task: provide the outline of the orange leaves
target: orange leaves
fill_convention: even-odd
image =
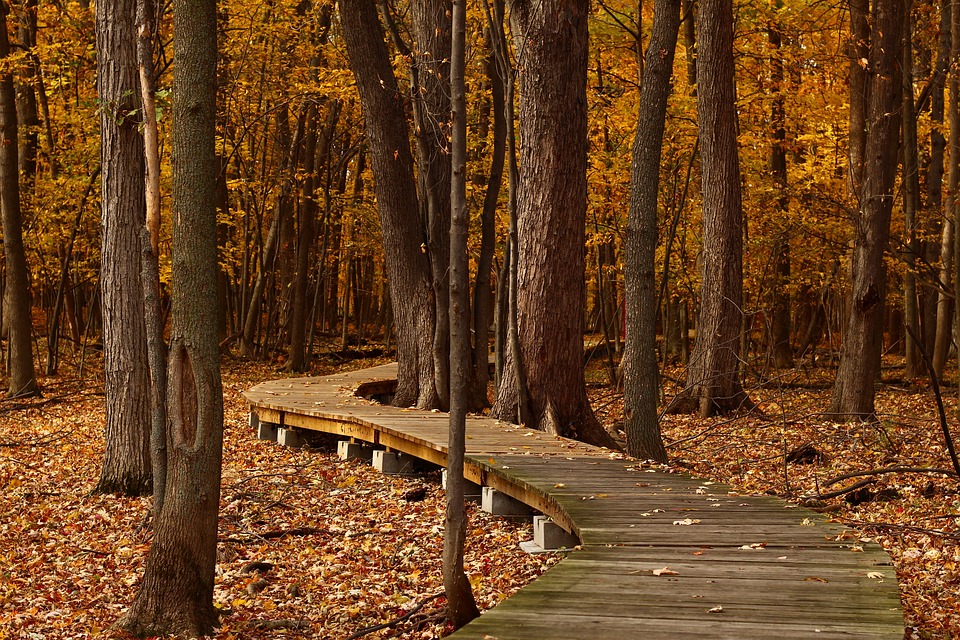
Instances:
[[[444,497],[437,477],[423,477],[415,485],[424,489],[423,500],[412,502],[402,499],[415,484],[405,479],[381,475],[362,463],[337,461],[334,454],[291,449],[254,440],[240,391],[276,373],[268,366],[250,365],[235,370],[227,360],[224,373],[225,409],[224,471],[214,603],[224,614],[217,638],[265,639],[283,637],[281,629],[298,628],[297,637],[345,637],[358,629],[400,616],[428,596],[442,589],[441,562]],[[133,601],[151,538],[147,514],[150,500],[87,495],[99,476],[103,417],[102,397],[92,388],[45,380],[46,387],[70,395],[68,400],[22,411],[0,413],[0,442],[48,442],[46,446],[0,447],[0,637],[22,637],[25,629],[48,639],[95,636],[111,626]],[[517,543],[532,536],[529,525],[491,517],[472,507],[465,563],[481,607],[491,607],[556,561],[554,556],[530,556],[520,550]],[[440,637],[441,627],[428,623],[416,638]],[[424,618],[443,609],[442,599],[422,609]]]

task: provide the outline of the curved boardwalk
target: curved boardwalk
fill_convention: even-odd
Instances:
[[[579,537],[582,547],[529,585],[455,634],[459,638],[604,640],[615,637],[630,638],[903,638],[903,620],[896,579],[889,557],[874,543],[861,545],[818,514],[767,496],[743,496],[720,484],[648,468],[619,454],[485,418],[468,419],[466,477],[473,482],[502,491],[536,508]],[[447,414],[386,407],[353,395],[358,390],[367,395],[390,393],[394,364],[347,374],[273,381],[256,386],[245,394],[253,412],[262,422],[353,437],[443,465],[446,459]]]

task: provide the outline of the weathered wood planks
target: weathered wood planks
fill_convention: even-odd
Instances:
[[[582,547],[534,582],[455,634],[457,638],[538,639],[675,638],[902,638],[903,620],[896,578],[888,557],[874,542],[861,543],[845,529],[812,512],[768,496],[744,496],[721,484],[652,468],[608,451],[486,418],[470,418],[467,429],[467,479],[502,491],[544,512],[581,539]],[[395,364],[331,377],[278,380],[259,385],[246,393],[252,411],[264,422],[358,438],[444,465],[446,461],[447,414],[386,407],[352,395],[358,387],[372,394],[391,393]]]

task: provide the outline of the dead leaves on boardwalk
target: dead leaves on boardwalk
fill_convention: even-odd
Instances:
[[[342,463],[331,454],[287,449],[253,439],[240,392],[260,380],[277,377],[274,369],[248,369],[224,372],[226,430],[215,602],[225,613],[217,638],[343,638],[361,628],[397,618],[442,588],[441,561],[444,498],[437,477],[418,480],[426,488],[422,501],[403,500],[414,485],[408,480],[381,475],[362,463]],[[7,413],[0,407],[0,471],[0,638],[34,639],[85,638],[107,632],[134,597],[152,535],[144,520],[150,500],[88,495],[99,476],[102,447],[103,398],[97,381],[47,386],[47,396],[65,394],[63,401]],[[555,559],[526,555],[516,545],[531,536],[528,523],[516,524],[473,511],[467,554],[467,570],[481,606],[490,607],[543,571]],[[443,630],[439,623],[443,600],[438,598],[415,615],[426,620],[414,638],[438,637]],[[366,637],[385,637],[393,629]]]

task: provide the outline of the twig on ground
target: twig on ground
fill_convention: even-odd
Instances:
[[[250,532],[251,538],[219,538],[218,542],[222,543],[227,542],[241,544],[246,544],[258,540],[266,540],[283,538],[289,536],[308,536],[323,533],[329,533],[328,529],[322,529],[311,527],[298,527],[290,529],[270,531],[260,533]]]
[[[960,477],[960,460],[957,455],[947,421],[938,379],[931,362],[929,356],[923,346],[923,342],[919,340],[912,328],[907,325],[906,328],[915,342],[918,346],[930,379],[936,402],[941,426],[945,441],[956,475]]]
[[[955,540],[960,540],[960,533],[943,531],[938,529],[931,529],[908,525],[884,522],[871,522],[842,518],[837,518],[841,522],[864,529],[892,529],[935,536]]]
[[[6,441],[0,442],[0,448],[10,448],[35,447],[44,446],[65,438],[72,434],[74,430],[70,430],[44,440],[24,441]]]
[[[58,403],[64,399],[74,395],[78,395],[81,391],[72,392],[34,401],[17,402],[8,406],[0,407],[0,414],[8,413],[21,410],[37,408],[50,404]],[[22,398],[25,396],[16,396],[1,400],[0,403],[11,402]]]
[[[404,615],[387,622],[363,628],[347,637],[346,640],[355,640],[373,632],[392,627],[410,618],[428,603],[444,595],[444,592],[438,592],[422,600]]]
[[[821,500],[833,498],[849,493],[858,489],[876,482],[875,478],[866,478],[847,487],[831,492],[823,494],[823,493],[817,495],[816,497]]]
[[[253,628],[261,630],[298,629],[307,626],[302,619],[297,620],[291,619],[279,619],[277,620],[254,620],[249,622],[247,626]]]
[[[958,473],[949,469],[917,467],[891,466],[891,467],[846,473],[835,476],[823,482],[823,487],[828,487],[843,480],[855,477],[884,475],[890,473],[923,473],[938,474],[956,477]]]

